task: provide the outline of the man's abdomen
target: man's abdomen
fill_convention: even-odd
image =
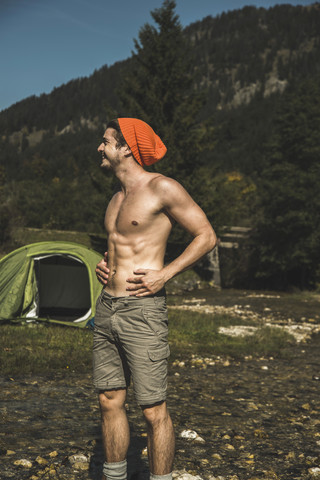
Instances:
[[[150,269],[155,270],[159,270],[164,267],[162,261],[150,261],[147,263],[145,259],[143,260],[134,262],[128,261],[126,266],[122,265],[116,266],[114,262],[110,262],[109,268],[110,270],[109,275],[108,282],[104,290],[111,295],[115,297],[119,297],[128,296],[134,292],[131,290],[127,290],[127,288],[131,288],[139,284],[126,282],[130,278],[134,278],[138,280],[144,275],[133,274],[137,270]]]

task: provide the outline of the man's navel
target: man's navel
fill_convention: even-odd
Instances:
[[[133,224],[131,225],[137,226],[138,224],[139,223],[135,220],[134,219],[131,223]]]

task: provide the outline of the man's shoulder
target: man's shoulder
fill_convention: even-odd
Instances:
[[[181,203],[190,197],[188,193],[182,185],[177,181],[173,178],[158,174],[154,174],[153,178],[150,180],[149,185],[152,192],[159,200],[164,207],[170,207],[175,204]]]
[[[157,192],[161,193],[161,192],[170,190],[178,188],[183,188],[179,182],[178,182],[174,179],[158,173],[152,173],[150,179],[149,184],[151,188]]]

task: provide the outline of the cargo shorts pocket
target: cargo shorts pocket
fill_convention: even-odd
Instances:
[[[154,362],[155,362],[167,359],[170,355],[170,349],[169,345],[163,345],[165,346],[157,347],[153,348],[148,350],[148,355],[151,361]]]
[[[165,395],[167,387],[167,380],[168,358],[170,354],[170,349],[168,344],[165,345],[154,347],[148,349],[148,356],[150,360],[149,367],[149,375],[148,379],[149,385],[157,394]]]

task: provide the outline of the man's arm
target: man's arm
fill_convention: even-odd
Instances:
[[[156,293],[164,286],[166,282],[178,274],[190,268],[207,253],[215,247],[217,241],[215,233],[202,209],[198,206],[182,186],[174,180],[166,177],[158,177],[154,187],[156,193],[159,197],[165,211],[187,231],[193,236],[193,240],[177,258],[161,270],[137,269],[134,273],[135,276],[127,279],[129,285],[126,289],[133,292],[129,295],[144,296]]]
[[[107,263],[107,251],[106,253],[105,251],[104,256],[97,265],[95,271],[98,280],[102,285],[106,285],[108,280],[109,268],[108,270]]]

